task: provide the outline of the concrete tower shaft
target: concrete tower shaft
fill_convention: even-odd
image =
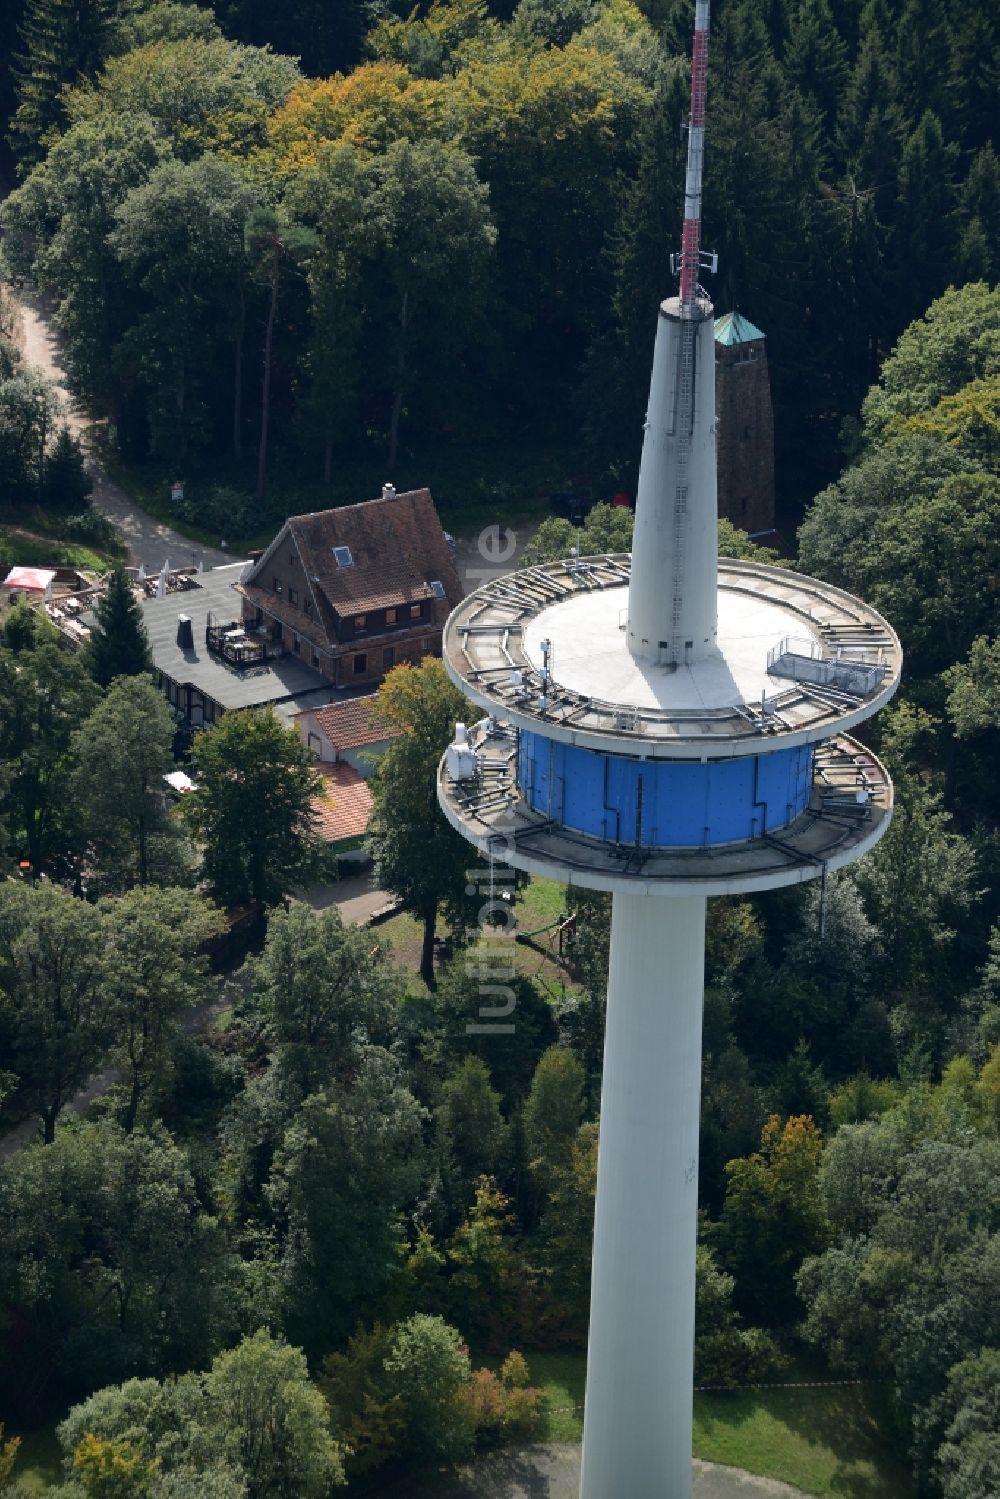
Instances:
[[[717,530],[714,324],[711,305],[700,297],[686,313],[677,297],[665,301],[659,309],[649,398],[638,486],[627,626],[627,647],[635,659],[666,667],[691,665],[715,651],[717,627]]]
[[[698,286],[709,3],[697,0],[679,295],[659,306],[631,554],[577,557],[524,569],[481,586],[452,612],[441,648],[449,676],[488,715],[468,729],[462,724],[439,769],[438,798],[447,819],[487,858],[576,886],[613,892],[580,1499],[690,1499],[700,1079],[706,896],[773,889],[815,878],[853,861],[879,841],[892,817],[892,781],[872,753],[845,732],[887,703],[898,686],[902,653],[892,628],[862,600],[788,569],[717,558],[715,352],[712,307]]]

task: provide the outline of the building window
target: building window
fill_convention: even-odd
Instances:
[[[293,649],[296,654],[301,654],[301,638],[297,633],[293,633]]]
[[[310,598],[306,597],[303,601],[303,609],[308,618],[312,616],[312,603]]]
[[[257,628],[262,627],[264,618],[263,614],[263,610],[259,607],[255,607],[255,618],[254,622]]]
[[[297,590],[289,585],[288,592],[288,600],[290,604],[297,607],[298,600],[297,599]]]
[[[395,653],[394,648],[384,648],[382,654],[382,664],[384,671],[393,667],[395,663]]]
[[[355,675],[361,675],[366,673],[367,669],[367,659],[366,654],[356,654],[353,659],[353,670]]]
[[[278,597],[282,596],[282,584],[280,579],[274,576],[273,581],[273,590]]]
[[[390,608],[385,611],[385,621],[387,625],[394,625],[397,621],[397,610],[394,608]]]
[[[332,549],[338,568],[349,567],[353,565],[353,558],[349,546],[336,546]]]
[[[363,614],[359,614],[354,617],[353,625],[355,630],[358,631],[364,630],[366,623],[366,616]]]
[[[421,604],[415,604],[410,606],[410,619],[419,619],[421,616]]]
[[[319,653],[314,650],[312,653],[312,664],[314,669],[319,670],[320,668],[320,658]]]

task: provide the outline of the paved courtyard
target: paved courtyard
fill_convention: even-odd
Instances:
[[[453,1478],[436,1477],[421,1484],[411,1479],[385,1492],[384,1499],[578,1499],[580,1472],[580,1447],[567,1444],[553,1444],[499,1453],[474,1465]],[[805,1499],[801,1491],[782,1483],[734,1469],[695,1460],[693,1499]]]

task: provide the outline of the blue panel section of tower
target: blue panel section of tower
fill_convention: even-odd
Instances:
[[[640,760],[626,756],[605,755],[521,730],[518,751],[518,784],[524,797],[535,810],[570,829],[613,842],[650,847],[701,847],[747,841],[784,827],[802,812],[810,798],[812,778],[812,746],[799,746],[757,756],[711,762]]]

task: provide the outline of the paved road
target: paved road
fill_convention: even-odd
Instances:
[[[167,559],[174,568],[203,559],[205,567],[229,564],[240,559],[218,548],[202,546],[138,509],[133,500],[105,472],[93,454],[88,452],[87,468],[94,482],[92,502],[97,510],[113,522],[123,533],[128,546],[130,560],[135,566],[143,562],[148,570],[159,569]],[[75,433],[86,440],[87,422],[75,407],[65,387],[65,372],[61,363],[58,336],[52,326],[50,314],[41,302],[22,291],[18,293],[22,314],[24,359],[56,382],[65,403],[68,424]]]
[[[363,925],[393,902],[394,897],[390,893],[375,887],[372,875],[370,871],[342,878],[331,884],[313,884],[302,890],[299,897],[316,911],[322,911],[335,904],[339,909],[343,922],[348,925]]]
[[[380,1494],[380,1499],[577,1499],[580,1479],[580,1447],[566,1444],[553,1444],[514,1451],[502,1452],[473,1465],[452,1479],[439,1475],[422,1486],[414,1480]],[[693,1499],[806,1499],[800,1490],[738,1469],[694,1461]]]

